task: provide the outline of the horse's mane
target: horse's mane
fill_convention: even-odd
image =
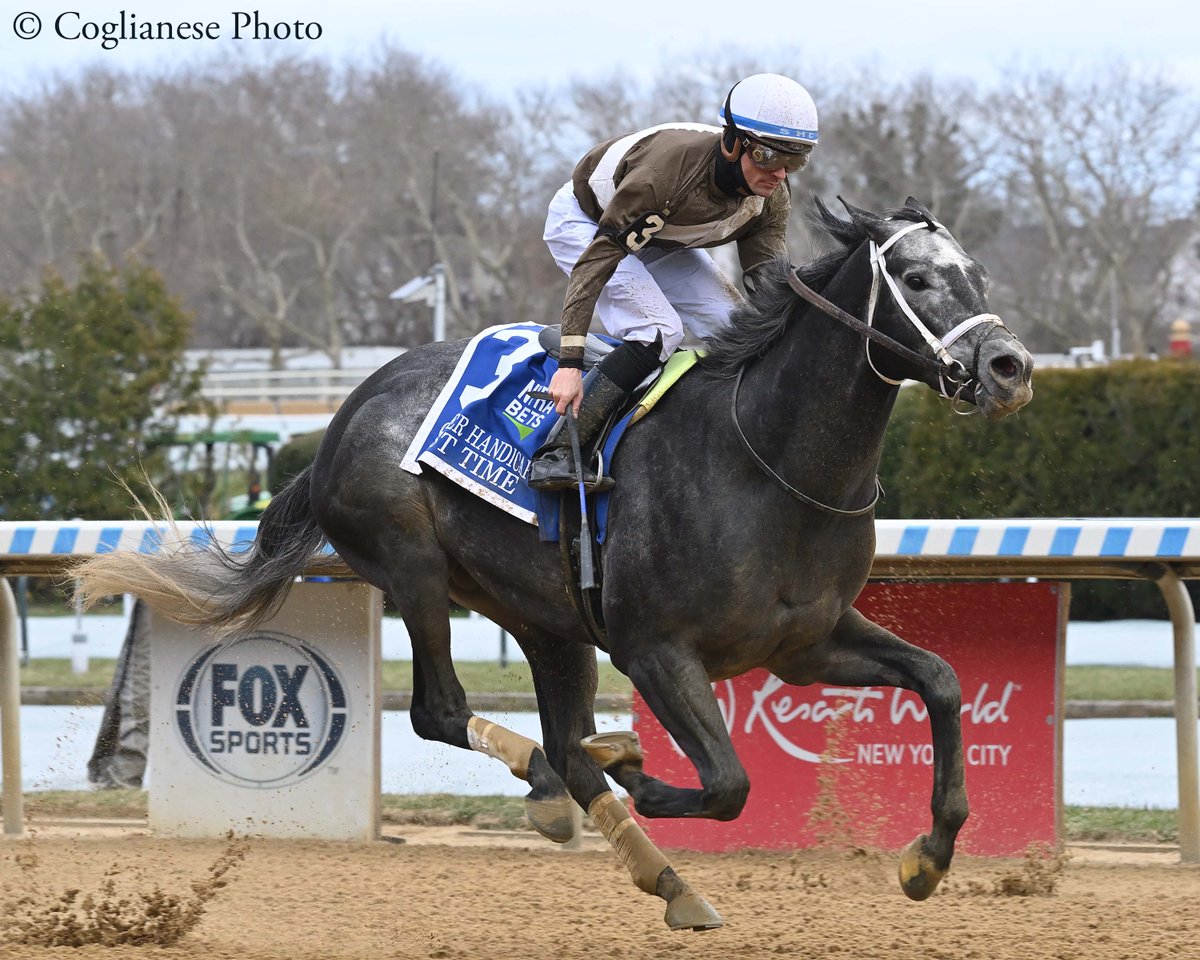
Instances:
[[[728,327],[705,339],[707,354],[700,359],[701,366],[718,377],[733,377],[748,361],[762,356],[781,337],[793,316],[807,306],[791,289],[787,282],[787,275],[793,268],[786,258],[780,257],[760,267],[748,301],[734,309]],[[807,219],[834,243],[834,249],[805,264],[794,267],[803,282],[817,292],[822,291],[857,247],[867,239],[867,235],[856,225],[833,214],[818,197],[814,197],[815,212]],[[906,207],[887,212],[886,217],[915,221],[922,219],[921,214]]]

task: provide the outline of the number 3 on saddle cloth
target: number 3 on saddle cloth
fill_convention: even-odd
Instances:
[[[403,458],[401,468],[416,474],[429,467],[513,516],[538,526],[542,541],[558,541],[560,494],[539,494],[528,487],[525,479],[530,459],[546,439],[557,418],[552,401],[530,395],[545,391],[559,365],[538,340],[544,329],[543,325],[520,323],[491,327],[474,337],[467,346],[451,376],[433,404]],[[696,362],[695,351],[681,351],[672,356],[660,375],[603,438],[602,456],[607,464],[627,428],[647,414],[658,398]],[[593,496],[596,541],[604,543],[608,493]],[[619,342],[608,338],[600,338],[613,347]]]

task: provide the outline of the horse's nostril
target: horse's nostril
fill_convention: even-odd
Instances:
[[[1010,355],[1003,355],[992,360],[990,366],[992,371],[995,376],[1006,379],[1014,377],[1019,373],[1019,366],[1014,357]]]

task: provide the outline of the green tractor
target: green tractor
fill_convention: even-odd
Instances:
[[[242,520],[257,519],[270,501],[272,495],[263,482],[270,483],[279,436],[277,432],[256,430],[228,430],[176,434],[162,441],[170,446],[186,448],[178,470],[177,518],[206,517],[217,519]]]

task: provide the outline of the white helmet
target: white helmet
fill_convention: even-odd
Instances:
[[[789,78],[776,74],[765,73],[750,76],[738,82],[730,91],[720,111],[720,119],[727,131],[731,129],[784,150],[815,146],[818,141],[818,125],[817,112],[813,99],[804,87]]]

